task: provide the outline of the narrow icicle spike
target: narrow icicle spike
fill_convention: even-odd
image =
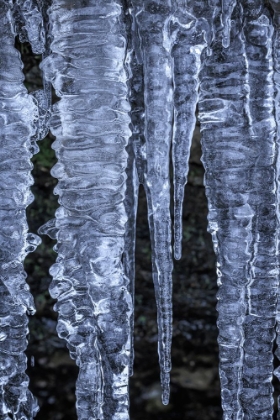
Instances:
[[[221,0],[222,2],[222,11],[221,20],[222,18],[223,31],[222,44],[225,48],[229,47],[230,43],[231,20],[232,13],[234,8],[236,4],[236,0]]]
[[[184,194],[184,189],[187,181],[191,143],[196,123],[196,109],[198,98],[198,91],[199,83],[198,76],[201,66],[201,54],[206,45],[206,41],[207,35],[210,29],[205,17],[209,16],[210,9],[205,6],[205,12],[202,19],[201,14],[197,13],[198,17],[195,16],[197,11],[195,4],[186,6],[185,1],[177,0],[176,10],[172,18],[173,48],[172,47],[173,67],[174,99],[174,114],[173,133],[172,154],[174,186],[174,256],[178,261],[181,257],[182,227],[182,218]]]
[[[173,11],[171,0],[141,2],[137,0],[132,0],[140,38],[141,52],[143,60],[145,111],[145,125],[146,155],[147,163],[144,184],[147,196],[149,224],[151,236],[153,271],[153,277],[157,304],[158,318],[158,347],[161,372],[162,396],[163,403],[167,404],[169,400],[169,389],[171,362],[172,316],[172,275],[171,236],[170,201],[169,157],[172,133],[173,111],[173,94],[172,71],[170,27],[170,21]]]

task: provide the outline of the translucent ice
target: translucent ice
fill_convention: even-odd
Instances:
[[[56,214],[56,221],[41,230],[57,237],[58,262],[51,269],[53,279],[50,290],[52,295],[58,299],[55,309],[59,312],[58,335],[66,340],[70,353],[80,368],[76,390],[78,415],[80,420],[97,419],[128,419],[128,384],[131,344],[130,332],[132,309],[131,287],[122,265],[125,229],[127,219],[124,202],[127,160],[126,146],[130,137],[127,77],[125,69],[126,43],[124,18],[121,1],[105,0],[101,4],[95,0],[90,0],[83,6],[76,2],[69,9],[67,0],[54,0],[49,10],[52,35],[51,55],[43,60],[42,69],[47,80],[52,83],[60,100],[53,110],[51,129],[57,138],[54,144],[58,162],[51,173],[59,180],[55,191],[59,196],[60,207]]]
[[[171,53],[170,30],[170,21],[172,14],[172,4],[171,0],[147,2],[132,0],[132,4],[139,37],[139,44],[138,60],[143,72],[144,83],[143,87],[145,102],[144,130],[145,142],[145,155],[146,161],[144,175],[144,186],[146,191],[148,206],[148,214],[151,237],[153,269],[153,274],[158,314],[158,342],[161,371],[161,381],[163,389],[162,403],[167,404],[169,399],[169,374],[171,367],[172,308],[171,297],[172,287],[171,227],[170,207],[169,156],[172,136],[173,106],[172,62]]]
[[[26,255],[34,250],[40,242],[38,236],[28,233],[25,209],[33,198],[29,188],[33,181],[31,175],[32,139],[36,132],[37,128],[38,111],[36,102],[32,96],[28,94],[23,84],[22,64],[19,53],[14,46],[15,39],[12,2],[2,0],[0,10],[0,38],[1,42],[0,61],[0,167],[0,290],[1,297],[0,318],[1,331],[0,336],[0,417],[4,419],[19,419],[31,420],[39,409],[36,400],[28,389],[29,379],[25,373],[26,367],[26,357],[24,353],[27,343],[26,336],[28,332],[26,311],[32,315],[35,311],[33,298],[25,281],[26,277],[23,266],[23,262]]]
[[[276,229],[277,225],[275,185],[275,130],[272,69],[272,43],[273,29],[268,11],[264,6],[251,9],[251,1],[242,1],[233,9],[229,44],[217,31],[216,40],[212,47],[212,55],[204,58],[203,69],[200,76],[201,84],[201,94],[199,106],[202,136],[203,161],[206,169],[205,182],[209,206],[209,229],[212,234],[218,261],[217,266],[219,289],[218,297],[220,362],[220,373],[224,414],[225,419],[235,418],[272,419],[273,407],[271,380],[273,367],[272,345],[275,335],[274,331],[277,296],[278,272],[276,249]]]
[[[23,88],[20,65],[14,65],[15,51],[8,41],[1,53],[6,56],[1,65],[3,78],[0,115],[3,126],[1,164],[2,184],[0,193],[3,228],[0,239],[6,243],[2,250],[5,271],[12,273],[12,279],[3,276],[3,286],[18,307],[23,306],[32,312],[32,302],[25,285],[21,262],[37,243],[36,237],[27,236],[27,228],[20,218],[31,199],[27,186],[31,184],[29,156],[18,150],[18,139],[22,137],[23,151],[35,151],[35,141],[46,134],[50,118],[51,83],[61,100],[53,107],[50,124],[56,139],[53,144],[58,160],[51,173],[59,180],[54,192],[59,195],[60,206],[53,221],[48,222],[40,231],[57,239],[58,262],[50,269],[53,279],[49,292],[57,301],[55,308],[59,312],[58,335],[67,341],[70,353],[80,367],[76,393],[79,419],[128,420],[128,375],[132,373],[133,355],[132,332],[133,328],[135,227],[139,184],[143,184],[147,198],[152,250],[153,275],[158,313],[158,345],[164,405],[169,400],[169,374],[171,367],[172,305],[172,245],[170,206],[170,154],[172,155],[174,192],[174,258],[181,258],[182,210],[192,135],[195,127],[197,103],[201,129],[206,192],[209,204],[209,227],[217,256],[220,370],[224,419],[271,419],[273,411],[272,363],[276,321],[279,317],[277,298],[279,291],[279,192],[279,1],[249,0],[96,0],[77,1],[61,0],[17,0],[11,16],[21,40],[29,40],[35,53],[43,53],[44,90],[28,96]],[[0,345],[8,343],[9,327],[0,333]],[[13,227],[7,221],[16,208],[19,214]],[[12,2],[5,1],[5,17]],[[280,347],[278,324],[276,344]],[[12,171],[12,161],[20,170]],[[9,259],[12,252],[16,253],[16,259]]]

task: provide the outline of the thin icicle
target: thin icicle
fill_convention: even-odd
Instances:
[[[123,255],[123,266],[124,274],[129,281],[128,290],[132,299],[132,311],[130,328],[131,334],[130,364],[130,376],[134,375],[133,374],[134,350],[134,341],[133,337],[134,327],[134,305],[135,301],[134,297],[135,293],[135,258],[136,236],[136,221],[138,201],[139,182],[136,168],[135,159],[132,142],[132,138],[131,136],[127,149],[128,157],[128,161],[126,173],[127,174],[126,189],[126,195],[124,203],[128,220],[127,219]]]
[[[131,106],[132,140],[131,138],[134,153],[136,166],[139,182],[144,185],[147,171],[147,157],[146,150],[145,127],[145,114],[144,81],[143,58],[139,34],[139,30],[136,17],[136,10],[131,3],[132,0],[130,0],[128,6],[131,22],[129,35],[131,46],[129,53],[129,61],[128,65],[130,77],[130,93],[129,98]]]
[[[186,0],[177,0],[176,10],[172,19],[171,29],[173,33],[173,46],[172,50],[173,62],[174,106],[173,140],[172,149],[173,172],[174,182],[174,257],[179,260],[181,256],[182,226],[182,217],[184,194],[184,189],[187,181],[191,143],[196,123],[196,109],[198,98],[198,89],[199,83],[198,76],[201,66],[201,52],[206,46],[206,39],[210,29],[206,19],[208,13],[203,13],[203,18],[198,19],[194,16],[193,11],[191,6],[186,7]],[[209,13],[209,9],[205,8],[205,12]]]
[[[169,170],[169,156],[172,132],[173,106],[171,46],[169,27],[172,11],[172,6],[170,0],[143,3],[138,0],[132,0],[139,32],[141,49],[143,61],[145,110],[145,129],[147,168],[144,181],[148,205],[148,212],[152,250],[153,274],[158,314],[158,348],[161,372],[162,394],[162,402],[167,405],[169,398],[169,374],[171,367],[172,312],[172,305],[171,301],[172,289],[171,225],[170,218],[170,193]]]
[[[126,173],[127,175],[126,188],[125,207],[127,216],[126,231],[124,245],[123,261],[124,273],[129,280],[129,291],[131,295],[133,304],[133,313],[131,317],[131,339],[130,362],[130,376],[133,376],[134,350],[134,321],[135,289],[135,257],[136,235],[136,222],[138,202],[139,184],[139,176],[143,179],[141,172],[143,166],[141,152],[140,140],[143,132],[138,125],[138,121],[142,117],[138,115],[143,111],[139,105],[143,99],[142,94],[141,96],[143,83],[141,78],[142,74],[139,75],[138,66],[135,53],[135,44],[138,38],[135,28],[135,19],[131,14],[131,4],[127,0],[125,5],[126,15],[127,48],[126,61],[126,68],[129,78],[129,99],[131,107],[130,113],[132,133],[127,148],[128,157]]]
[[[222,43],[225,48],[229,47],[230,43],[231,22],[231,19],[232,13],[236,4],[236,0],[222,0],[222,14],[221,19],[222,17],[223,32]]]

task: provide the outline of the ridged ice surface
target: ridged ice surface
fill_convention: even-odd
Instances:
[[[279,166],[280,0],[67,0],[2,0],[0,10],[0,122],[1,126],[0,173],[0,234],[1,248],[0,283],[2,304],[0,312],[1,419],[32,419],[37,410],[36,402],[28,390],[25,355],[27,326],[26,311],[34,313],[34,305],[26,284],[22,263],[26,254],[34,249],[40,240],[28,232],[24,210],[32,199],[29,187],[32,183],[30,158],[38,149],[36,141],[44,138],[50,125],[56,139],[53,144],[58,160],[51,173],[59,181],[54,193],[59,195],[60,206],[54,219],[40,229],[57,240],[57,260],[50,270],[53,277],[49,292],[57,301],[55,308],[59,314],[57,330],[60,337],[66,340],[71,356],[80,367],[76,391],[78,420],[129,420],[128,378],[133,371],[133,324],[136,220],[139,184],[143,184],[147,198],[152,254],[152,265],[158,316],[158,346],[163,403],[168,404],[170,387],[172,320],[172,244],[175,260],[181,257],[183,202],[192,137],[196,122],[197,104],[201,130],[206,193],[209,205],[209,227],[217,256],[218,296],[218,315],[221,393],[225,420],[266,420],[273,419],[273,345],[280,360],[279,252]],[[23,86],[22,64],[14,45],[15,30],[21,42],[29,41],[35,54],[43,54],[41,67],[44,89],[28,95]],[[172,233],[170,203],[171,162],[174,191],[174,227]],[[52,85],[60,99],[50,111]],[[279,366],[274,373],[280,379]]]
[[[217,33],[215,42],[212,46],[212,55],[204,58],[203,70],[200,75],[201,89],[199,108],[202,136],[203,161],[206,170],[205,183],[209,206],[209,226],[218,260],[217,267],[219,290],[218,294],[220,367],[222,402],[225,419],[272,419],[273,408],[272,387],[273,357],[272,348],[275,335],[275,320],[278,280],[277,241],[276,186],[275,160],[276,156],[275,133],[272,45],[273,29],[269,12],[261,2],[255,2],[252,10],[250,1],[241,1],[233,11],[231,21],[230,42],[225,43],[223,31]]]
[[[38,236],[28,233],[25,209],[33,199],[30,189],[33,180],[30,173],[32,168],[30,160],[33,150],[32,141],[38,130],[38,114],[37,103],[32,96],[28,94],[23,85],[22,63],[18,51],[13,47],[15,39],[12,2],[2,0],[0,10],[0,38],[1,42],[0,59],[0,206],[0,289],[1,296],[0,321],[0,417],[4,420],[12,419],[23,420],[31,420],[39,409],[36,400],[28,389],[29,379],[25,373],[26,367],[26,357],[24,353],[27,345],[28,321],[26,313],[33,314],[35,310],[33,298],[26,283],[26,274],[23,267],[23,262],[26,255],[34,250],[40,242]]]
[[[44,60],[42,67],[47,80],[52,82],[60,101],[54,106],[51,129],[56,138],[54,147],[58,160],[51,173],[59,180],[55,192],[59,197],[60,208],[56,211],[56,219],[40,230],[57,238],[56,250],[58,254],[57,263],[50,269],[53,279],[50,289],[51,295],[58,300],[55,309],[59,312],[58,333],[60,337],[66,339],[71,357],[75,359],[80,369],[76,389],[78,418],[82,420],[95,419],[128,420],[128,383],[130,356],[132,301],[128,276],[124,274],[122,263],[125,229],[127,218],[124,204],[127,160],[126,148],[131,132],[129,128],[130,119],[128,114],[130,109],[127,97],[127,76],[124,66],[126,55],[125,25],[121,2],[112,0],[104,0],[101,5],[95,0],[89,0],[83,6],[76,2],[71,4],[66,0],[55,0],[49,10],[51,28],[53,39],[51,46],[52,54]]]

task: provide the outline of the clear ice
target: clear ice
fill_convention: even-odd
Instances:
[[[54,308],[59,314],[57,330],[60,337],[66,340],[71,356],[80,368],[76,390],[78,419],[83,420],[129,420],[128,380],[133,371],[133,328],[136,222],[139,184],[143,185],[146,193],[152,252],[152,268],[158,316],[158,347],[163,403],[168,404],[170,387],[172,320],[172,245],[175,260],[181,257],[183,200],[192,138],[198,115],[201,131],[206,193],[209,205],[208,223],[217,257],[218,297],[218,315],[221,393],[225,420],[267,420],[273,418],[274,405],[272,380],[273,374],[280,380],[280,369],[273,366],[273,349],[280,360],[279,251],[279,214],[280,0],[59,0],[1,0],[0,17],[1,50],[0,55],[1,188],[0,215],[2,307],[0,343],[1,373],[1,418],[31,419],[38,410],[35,399],[28,390],[25,355],[27,326],[26,311],[34,313],[34,305],[26,283],[22,264],[26,254],[34,249],[40,241],[36,235],[28,234],[25,209],[32,199],[29,187],[32,183],[30,158],[38,149],[36,141],[44,138],[50,128],[56,139],[53,145],[58,161],[51,173],[59,181],[54,193],[58,195],[60,205],[55,217],[39,230],[58,240],[55,249],[59,256],[50,271],[53,278],[49,293],[58,300]],[[42,54],[43,90],[28,94],[23,85],[22,65],[13,41],[17,33],[21,42],[29,41],[35,54]],[[174,213],[172,230],[170,205],[171,177],[173,182]],[[51,109],[51,87],[60,99]]]
[[[34,143],[38,129],[39,112],[37,100],[29,94],[23,84],[22,64],[19,53],[14,46],[16,36],[14,14],[15,8],[12,2],[2,0],[0,10],[0,38],[1,42],[0,61],[0,173],[0,284],[1,297],[0,318],[0,416],[2,420],[16,419],[25,420],[33,419],[38,410],[37,401],[28,389],[29,379],[25,373],[27,360],[24,352],[27,346],[28,322],[27,314],[34,314],[35,310],[33,298],[27,285],[23,262],[26,255],[34,250],[41,241],[37,235],[29,233],[26,219],[25,208],[34,200],[29,187],[34,183],[31,174],[32,165],[30,160],[34,151]],[[38,31],[33,20],[32,25],[34,32]],[[26,16],[25,25],[29,24],[29,18]],[[22,7],[22,3],[17,6]]]

